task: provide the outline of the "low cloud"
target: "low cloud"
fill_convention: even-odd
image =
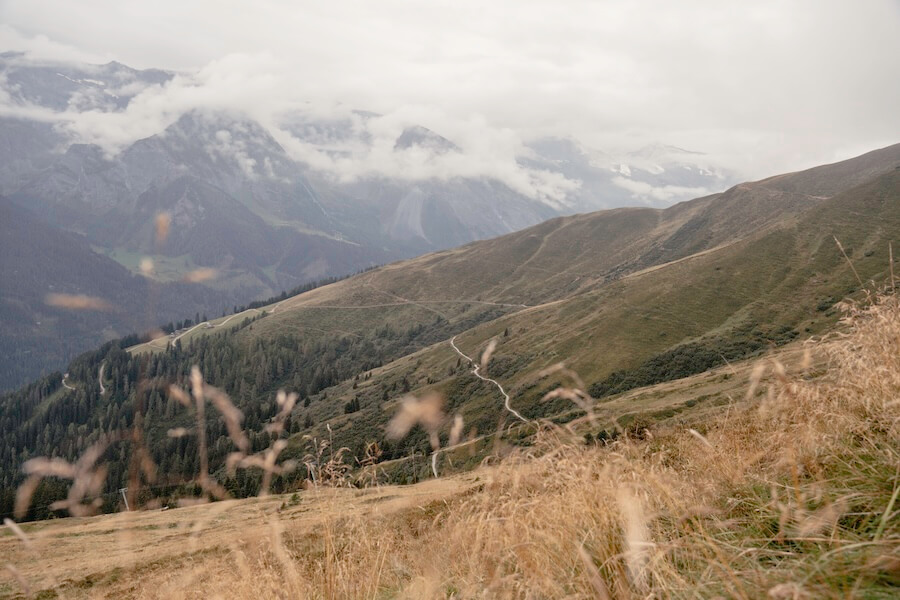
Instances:
[[[118,85],[120,95],[135,94],[125,111],[110,111],[97,104],[115,90],[96,91],[73,100],[71,108],[51,114],[39,107],[3,104],[0,111],[53,122],[75,140],[96,143],[112,154],[134,140],[157,133],[185,112],[198,108],[233,111],[262,122],[293,156],[342,179],[379,173],[408,178],[468,176],[494,177],[530,196],[557,199],[576,183],[518,165],[524,143],[544,136],[575,137],[587,146],[619,155],[656,141],[705,152],[711,162],[751,179],[849,157],[854,153],[896,142],[900,124],[900,79],[892,75],[900,70],[900,9],[893,0],[852,3],[835,0],[769,0],[732,6],[700,0],[673,3],[657,0],[594,2],[571,0],[553,6],[534,0],[461,1],[443,4],[356,0],[338,3],[288,3],[260,0],[251,11],[231,11],[210,0],[186,3],[162,0],[150,12],[128,2],[41,0],[8,0],[0,5],[0,46],[25,51],[38,60],[118,61],[142,68],[168,68],[179,72],[169,83],[141,89]],[[380,119],[356,119],[360,141],[369,136],[369,150],[343,139],[310,138],[282,125],[285,114],[347,117],[350,107],[378,112]],[[415,123],[449,138],[462,151],[439,153],[413,147],[394,153],[391,135]],[[671,197],[667,187],[637,191],[635,182],[622,181],[622,187],[655,198]],[[254,172],[263,173],[266,165],[254,165]]]
[[[567,194],[577,189],[581,183],[545,170],[524,168],[515,160],[527,151],[510,132],[492,131],[482,122],[457,124],[456,130],[461,136],[452,140],[456,148],[448,150],[424,144],[414,144],[406,148],[396,148],[396,142],[406,129],[418,125],[412,117],[399,112],[354,121],[351,139],[325,139],[320,143],[304,140],[283,129],[272,129],[278,141],[292,158],[345,182],[379,176],[403,180],[419,181],[434,179],[445,181],[457,178],[488,178],[497,180],[523,195],[544,201],[558,207],[564,206]]]
[[[66,110],[56,111],[27,102],[16,101],[0,89],[0,115],[32,119],[52,123],[73,142],[96,144],[111,158],[136,141],[160,133],[185,113],[196,110],[231,114],[239,119],[249,118],[262,124],[292,158],[343,182],[376,176],[415,181],[463,178],[486,178],[498,180],[519,193],[556,206],[564,205],[566,195],[580,184],[557,173],[522,167],[515,159],[527,152],[518,135],[510,129],[494,130],[479,116],[461,123],[435,111],[406,106],[385,115],[370,115],[365,118],[349,107],[334,103],[313,104],[281,89],[288,77],[286,65],[268,55],[230,55],[207,65],[195,74],[177,74],[165,84],[148,85],[133,81],[108,90],[98,87],[74,94]],[[271,164],[260,164],[248,154],[244,140],[233,138],[229,131],[219,130],[207,150],[212,157],[228,157],[248,176],[273,175]],[[416,143],[406,148],[395,148],[396,141],[407,128],[420,125],[419,117],[438,122],[459,135],[452,142],[459,148],[448,152]],[[301,117],[311,123],[325,118],[350,123],[349,136],[330,138],[326,134],[308,140],[291,132],[290,120]],[[135,93],[123,110],[117,110],[108,98],[127,92]]]
[[[654,204],[669,203],[676,199],[701,197],[714,192],[702,187],[687,187],[671,185],[658,186],[616,175],[612,180],[615,185],[631,192],[634,199],[641,201],[650,201]]]
[[[43,34],[26,35],[8,24],[0,24],[0,48],[27,53],[30,58],[45,61],[76,61],[86,63],[100,63],[108,61],[109,57],[83,50],[73,45],[59,42]]]
[[[207,147],[207,153],[213,156],[218,155],[228,157],[235,161],[239,166],[244,175],[251,179],[256,179],[257,175],[256,173],[257,161],[248,155],[246,144],[242,139],[234,140],[230,131],[226,130],[218,130],[215,135],[215,143]]]

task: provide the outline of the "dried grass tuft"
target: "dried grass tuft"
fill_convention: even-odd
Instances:
[[[440,446],[439,439],[439,430],[444,420],[443,406],[445,398],[438,394],[432,393],[420,398],[410,395],[404,397],[401,401],[399,410],[387,425],[386,432],[388,439],[399,439],[407,435],[414,426],[420,425],[428,432],[431,445],[433,450],[437,450]]]

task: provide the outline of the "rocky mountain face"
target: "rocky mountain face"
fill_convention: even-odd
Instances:
[[[15,53],[0,54],[0,77],[8,104],[19,108],[0,119],[0,192],[62,227],[81,232],[102,247],[122,246],[143,250],[131,240],[110,237],[111,228],[120,232],[122,220],[134,219],[143,193],[158,195],[177,179],[187,175],[216,189],[226,212],[234,199],[264,221],[271,230],[286,229],[377,249],[375,259],[402,257],[514,231],[560,214],[641,203],[662,204],[698,195],[694,191],[718,191],[728,186],[728,175],[702,167],[702,155],[657,145],[620,159],[585,149],[572,140],[542,140],[531,144],[531,155],[519,158],[521,168],[538,169],[568,178],[573,184],[567,197],[549,202],[524,195],[496,179],[484,177],[400,177],[366,171],[351,178],[336,177],[290,155],[265,127],[243,115],[221,111],[192,109],[173,116],[154,133],[115,149],[83,143],[93,137],[88,125],[74,125],[60,114],[122,113],[139,94],[169,84],[177,74],[156,70],[136,70],[120,64],[92,65],[34,63]],[[356,110],[350,118],[316,118],[303,114],[284,114],[278,127],[295,142],[333,159],[353,158],[347,148],[374,144],[368,123],[380,115]],[[439,155],[463,152],[454,142],[420,126],[405,127],[392,143],[394,151]],[[224,257],[268,262],[273,281],[260,281],[261,289],[283,287],[281,263],[293,265],[302,257]],[[199,222],[185,215],[180,224],[189,230]]]

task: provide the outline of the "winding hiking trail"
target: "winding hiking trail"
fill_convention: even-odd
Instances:
[[[98,374],[98,382],[100,390],[100,394],[102,395],[106,393],[106,388],[103,383],[103,376],[105,368],[105,360],[100,366]],[[63,375],[62,380],[62,384],[64,388],[71,391],[75,391],[77,388],[71,385],[67,381],[69,376],[68,372]]]
[[[420,303],[403,297],[393,293],[382,290],[374,286],[368,278],[363,283],[365,286],[381,294],[394,298],[402,303],[410,304],[421,308],[428,311],[432,312],[449,321],[448,315],[436,309],[424,305]]]
[[[534,308],[534,306],[518,303],[508,303],[477,300],[428,300],[416,301],[376,288],[366,281],[366,286],[377,292],[395,299],[395,302],[387,302],[357,305],[345,305],[323,304],[319,305],[291,304],[285,306],[286,309],[301,310],[307,309],[316,310],[360,310],[412,305],[434,313],[449,321],[449,316],[439,310],[426,305],[455,304],[475,304],[487,306],[495,306],[503,308]],[[167,344],[173,344],[198,328],[205,327],[210,329],[223,327],[236,317],[245,316],[248,312],[261,313],[265,309],[251,308],[229,316],[219,323],[215,323],[209,320],[199,323],[180,333],[162,337],[157,340],[169,339]],[[274,314],[281,305],[296,298],[296,297],[286,298],[273,305],[268,314]],[[349,335],[358,335],[351,332],[337,330],[341,333]],[[152,345],[155,339],[147,343]]]
[[[456,346],[455,341],[457,335],[450,339],[450,344],[457,353],[471,364],[475,365],[472,372],[475,376],[484,381],[492,383],[499,389],[505,400],[504,405],[506,410],[524,423],[529,423],[528,419],[524,418],[521,414],[511,407],[510,402],[510,397],[499,382],[493,379],[484,376],[480,374],[481,364],[476,364],[474,360],[466,355]]]
[[[510,406],[510,397],[499,382],[493,379],[484,376],[480,374],[481,364],[476,364],[474,360],[465,354],[456,346],[455,342],[456,336],[450,339],[450,344],[456,352],[458,354],[474,366],[472,373],[481,380],[494,384],[499,390],[504,398],[504,406],[507,411],[524,423],[530,422],[514,409]],[[438,477],[437,463],[438,455],[444,450],[450,449],[449,448],[440,448],[433,452],[431,461],[432,471],[435,477]],[[463,443],[469,443],[474,440],[471,440]]]
[[[252,308],[241,312],[231,315],[219,324],[214,324],[207,320],[195,325],[189,329],[174,337],[171,341],[172,344],[201,326],[206,326],[210,328],[222,327],[235,317],[239,316],[251,311],[257,312],[263,312],[263,309]],[[269,314],[275,313],[278,308],[286,299],[284,299],[275,304],[269,312]]]
[[[105,361],[100,366],[98,374],[98,382],[100,390],[100,394],[102,395],[106,393],[106,389],[103,383],[103,376],[105,368]]]
[[[241,312],[233,314],[217,325],[213,325],[213,327],[222,327],[226,325],[229,321],[238,316],[243,315],[248,312],[253,311],[258,313],[263,311],[262,309],[252,308]],[[280,301],[273,306],[269,314],[274,314],[280,305],[285,302],[287,298]]]
[[[194,326],[173,338],[172,341],[173,344],[183,337],[189,333],[202,326],[207,326],[212,327],[208,320],[198,324]]]
[[[438,315],[449,321],[451,316],[429,305],[449,305],[470,304],[503,308],[522,309],[539,308],[543,305],[532,305],[510,302],[496,302],[483,300],[465,299],[414,300],[377,288],[368,281],[363,281],[364,285],[373,291],[391,298],[393,302],[376,302],[369,304],[347,305],[325,304],[303,304],[298,302],[303,294],[282,299],[273,305],[267,312],[265,308],[252,308],[230,315],[220,322],[206,320],[178,333],[173,333],[159,337],[129,349],[142,348],[164,350],[169,344],[174,344],[198,328],[214,329],[223,327],[236,317],[247,316],[251,312],[256,314],[266,312],[273,314],[280,308],[287,310],[363,310],[404,306],[415,306]],[[492,382],[500,388],[507,400],[507,409],[518,418],[527,423],[517,412],[509,407],[508,398],[497,382],[477,375],[482,379]],[[335,331],[345,335],[360,336],[352,332],[336,329],[326,330],[309,327],[307,328],[328,333]]]
[[[74,391],[76,388],[72,386],[69,385],[66,381],[69,375],[69,373],[65,373],[62,378],[62,384],[64,388]]]

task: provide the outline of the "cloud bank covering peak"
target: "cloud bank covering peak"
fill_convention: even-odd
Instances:
[[[136,67],[167,69],[171,73],[149,83],[141,76],[103,83],[57,107],[19,97],[10,82],[0,80],[0,114],[49,121],[75,141],[97,144],[112,155],[136,140],[158,133],[192,110],[232,113],[259,122],[292,158],[344,181],[377,175],[411,180],[492,177],[523,194],[552,203],[563,202],[581,183],[529,161],[532,141],[548,138],[574,139],[585,148],[602,149],[614,158],[591,155],[590,160],[621,169],[613,183],[639,196],[661,202],[707,191],[631,180],[627,164],[654,165],[652,158],[632,155],[619,166],[616,158],[658,142],[705,152],[697,157],[699,168],[723,168],[749,179],[835,160],[898,141],[900,95],[900,6],[890,0],[763,2],[733,5],[709,2],[545,2],[502,0],[486,4],[467,0],[426,4],[396,0],[325,3],[261,1],[239,12],[212,1],[143,3],[99,1],[5,0],[0,7],[0,48],[26,53],[22,59],[42,64],[117,61]],[[425,141],[397,146],[399,136],[417,125],[441,135],[448,144]],[[303,125],[315,122],[335,125],[311,132]],[[244,164],[264,172],[264,165]]]

